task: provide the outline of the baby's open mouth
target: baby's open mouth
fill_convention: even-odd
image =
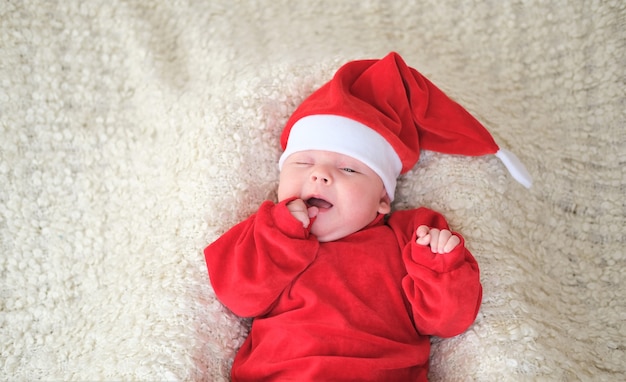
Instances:
[[[305,201],[307,205],[307,206],[311,207],[312,206],[319,207],[317,208],[323,209],[327,209],[332,207],[334,205],[329,202],[323,199],[313,197]]]

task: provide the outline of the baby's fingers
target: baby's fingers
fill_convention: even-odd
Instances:
[[[436,250],[433,245],[433,251],[441,254],[448,253],[454,249],[460,242],[459,236],[454,235],[448,230],[441,230],[439,234],[439,238]]]
[[[430,230],[431,229],[427,226],[425,225],[421,225],[417,228],[416,233],[417,239],[422,238],[428,234]]]
[[[430,228],[426,225],[422,225],[417,228],[416,233],[417,238],[416,243],[420,245],[430,246],[432,252],[434,253],[443,254],[451,252],[456,246],[460,244],[460,238],[457,236],[452,234],[452,232],[446,229],[442,230],[435,228]]]
[[[430,234],[429,236],[429,231],[430,231],[429,227],[425,225],[422,225],[417,228],[416,233],[416,238],[417,236],[416,243],[418,244],[426,246],[430,244],[431,238]]]
[[[430,243],[431,251],[434,253],[440,253],[439,249],[440,245],[439,243],[440,241],[441,233],[439,229],[433,228],[431,229],[430,230],[430,234],[431,238]]]
[[[443,253],[448,253],[452,251],[456,246],[460,244],[460,240],[458,236],[454,235],[450,237],[450,238],[445,245],[443,249]]]
[[[310,221],[309,212],[305,203],[300,199],[295,199],[287,204],[288,209],[294,217],[302,223],[304,228],[308,228]]]

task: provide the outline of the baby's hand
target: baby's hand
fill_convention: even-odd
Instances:
[[[295,199],[287,204],[288,209],[294,217],[302,223],[304,228],[308,228],[311,221],[310,219],[317,216],[318,211],[318,207],[307,207],[306,203],[301,199]]]
[[[454,235],[448,230],[441,230],[434,228],[430,228],[426,225],[422,225],[417,228],[416,232],[417,238],[416,243],[425,246],[430,246],[432,252],[441,254],[448,253],[454,249],[460,242],[460,238],[458,236]]]

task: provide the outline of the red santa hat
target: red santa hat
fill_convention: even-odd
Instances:
[[[308,150],[322,150],[335,152],[350,156],[364,163],[380,176],[389,195],[393,199],[398,176],[410,170],[418,160],[421,149],[450,154],[477,156],[495,154],[504,164],[515,179],[529,189],[532,183],[531,178],[523,165],[513,153],[499,147],[485,127],[461,106],[450,98],[416,70],[408,66],[397,53],[393,52],[379,60],[360,60],[348,62],[338,70],[333,78],[305,100],[290,117],[281,136],[281,145],[284,151],[279,161],[279,168],[288,156],[296,152]]]

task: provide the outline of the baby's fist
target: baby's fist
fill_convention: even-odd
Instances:
[[[308,207],[305,202],[301,199],[295,199],[286,205],[288,209],[294,217],[302,223],[304,228],[308,228],[312,218],[316,216],[318,211],[316,207]]]
[[[416,233],[417,238],[416,243],[420,245],[430,246],[432,252],[442,254],[448,253],[454,249],[460,243],[460,239],[458,236],[454,235],[448,230],[440,230],[436,228],[431,228],[425,225],[422,225],[417,228]]]

